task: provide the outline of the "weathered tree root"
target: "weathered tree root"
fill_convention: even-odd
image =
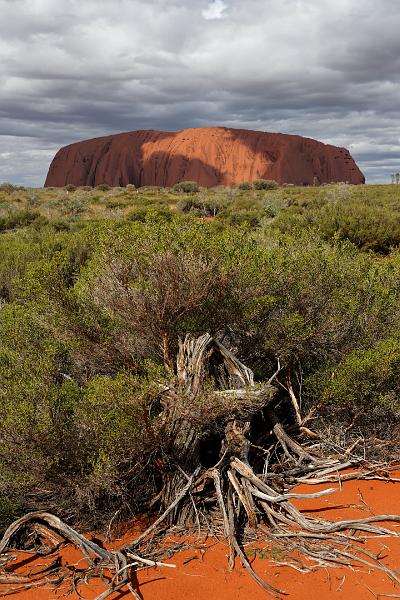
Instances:
[[[106,589],[96,600],[102,600],[126,586],[135,598],[141,598],[133,584],[136,570],[144,566],[171,566],[139,556],[144,545],[156,535],[161,525],[210,525],[222,531],[229,547],[229,568],[233,568],[237,557],[258,585],[274,598],[281,598],[286,593],[264,581],[255,573],[244,549],[246,530],[256,532],[288,552],[305,558],[307,565],[298,558],[279,562],[304,573],[322,566],[348,565],[380,570],[395,583],[400,583],[399,573],[385,566],[379,555],[375,556],[362,546],[364,539],[360,534],[387,535],[396,536],[400,534],[379,524],[385,522],[400,523],[400,515],[384,515],[352,520],[332,521],[305,516],[291,501],[298,498],[318,498],[336,491],[330,487],[318,493],[301,494],[290,491],[298,484],[340,483],[352,479],[370,479],[398,481],[389,477],[386,465],[378,465],[363,472],[340,472],[359,466],[358,461],[349,459],[348,450],[338,457],[326,459],[291,435],[277,416],[276,389],[270,384],[282,369],[278,363],[278,370],[264,386],[255,386],[252,371],[240,362],[227,348],[207,334],[195,340],[188,337],[180,344],[175,381],[162,390],[162,410],[160,415],[170,468],[163,473],[163,485],[157,497],[162,514],[148,529],[127,545],[114,552],[108,551],[87,539],[53,515],[43,512],[30,513],[10,526],[0,543],[0,553],[4,553],[25,529],[35,527],[35,536],[41,539],[46,553],[64,543],[72,543],[81,551],[87,562],[86,575],[101,577]],[[219,417],[224,425],[218,459],[213,467],[206,468],[201,461],[201,424],[208,419],[202,415],[196,402],[210,374],[219,388],[210,393],[220,411]],[[15,575],[5,568],[0,569],[0,596],[45,583],[58,585],[66,579],[66,572],[59,562],[53,562],[47,569],[31,575]],[[289,381],[290,395],[289,402],[294,407],[298,432],[302,433],[300,409]],[[257,414],[264,425],[257,438],[251,436],[251,423]],[[269,459],[272,455],[278,464],[269,469]],[[306,435],[315,441],[315,435]]]
[[[379,558],[360,546],[361,539],[354,534],[359,531],[377,535],[400,535],[393,531],[375,524],[381,522],[400,522],[400,515],[385,515],[333,522],[304,516],[290,501],[294,498],[317,498],[334,492],[331,488],[312,494],[279,493],[262,481],[250,467],[237,458],[233,458],[225,477],[221,480],[221,473],[216,467],[207,473],[213,482],[216,500],[223,518],[223,530],[230,549],[229,567],[233,568],[236,555],[255,581],[271,596],[280,599],[285,592],[262,580],[254,571],[240,543],[240,521],[244,512],[248,523],[254,528],[261,528],[269,540],[282,543],[287,550],[297,552],[321,566],[363,566],[381,571],[396,583],[400,583],[399,574],[385,566]],[[21,532],[33,526],[39,527],[40,535],[57,549],[60,543],[71,543],[80,550],[89,564],[84,573],[89,577],[101,577],[107,589],[96,600],[102,600],[127,586],[134,597],[141,598],[132,586],[134,571],[144,566],[175,566],[143,558],[133,550],[147,539],[190,492],[196,488],[198,471],[196,471],[168,509],[142,534],[129,544],[114,552],[108,551],[83,536],[53,515],[40,511],[28,514],[15,522],[7,529],[0,544],[0,554],[4,554]],[[0,595],[6,595],[48,584],[58,586],[67,578],[66,571],[57,559],[46,568],[29,575],[17,575],[4,568],[0,571]],[[301,568],[294,563],[286,562],[288,566],[305,571],[311,568]],[[261,525],[266,522],[274,524],[267,531]],[[227,493],[223,491],[223,486],[228,487]],[[367,477],[372,478],[372,474],[368,472]],[[359,478],[364,478],[361,472]]]
[[[240,515],[240,506],[246,515],[246,520],[249,525],[256,528],[263,521],[269,521],[272,528],[266,531],[268,539],[276,541],[290,538],[291,544],[285,544],[285,550],[297,551],[320,565],[362,565],[382,571],[394,581],[400,583],[399,575],[384,565],[381,560],[360,546],[363,540],[355,536],[355,532],[366,532],[376,535],[388,535],[395,536],[400,535],[390,529],[373,524],[381,522],[393,522],[400,523],[400,515],[383,515],[351,520],[333,522],[304,516],[290,501],[293,498],[318,498],[332,493],[337,490],[330,488],[314,494],[278,493],[259,478],[250,467],[234,457],[227,473],[229,489],[225,500],[223,494],[220,474],[215,470],[211,473],[215,486],[217,500],[223,517],[224,532],[230,548],[230,566],[233,565],[235,554],[239,556],[242,563],[259,585],[275,598],[285,593],[263,581],[255,574],[237,539],[238,532],[236,515]],[[319,540],[324,542],[322,548],[305,542]],[[345,545],[345,549],[341,549],[340,545]],[[359,478],[363,478],[362,472]]]
[[[39,525],[42,537],[51,541],[56,537],[64,543],[70,543],[81,551],[89,566],[85,570],[87,577],[101,577],[107,589],[95,600],[103,600],[112,594],[127,586],[135,597],[140,597],[131,586],[133,572],[139,567],[152,566],[174,567],[175,565],[154,561],[144,558],[130,551],[135,543],[114,552],[109,551],[92,541],[86,538],[52,514],[41,511],[36,511],[28,514],[14,522],[6,531],[0,543],[0,554],[5,553],[17,535],[31,527],[35,527]],[[47,584],[58,586],[65,580],[67,574],[57,558],[51,565],[33,574],[25,575],[15,575],[4,569],[0,570],[0,585],[12,586],[7,589],[0,589],[0,595],[7,595]],[[53,547],[54,551],[58,549],[59,545]],[[108,580],[104,575],[109,574]]]

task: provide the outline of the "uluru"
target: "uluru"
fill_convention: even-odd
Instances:
[[[218,127],[185,129],[177,132],[165,132],[153,130],[144,130],[116,134],[73,143],[60,149],[51,163],[44,187],[60,187],[70,184],[78,186],[94,186],[105,183],[111,186],[125,186],[130,183],[138,187],[152,185],[169,187],[183,180],[195,181],[204,188],[220,185],[232,186],[244,181],[253,181],[260,178],[275,180],[280,184],[311,185],[317,181],[321,183],[346,182],[353,184],[364,184],[365,178],[347,149],[326,144],[312,139],[294,135]]]

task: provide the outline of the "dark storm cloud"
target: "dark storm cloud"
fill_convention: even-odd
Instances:
[[[0,0],[0,179],[42,185],[49,162],[58,147],[77,140],[127,130],[150,128],[171,130],[208,125],[221,125],[300,134],[348,147],[371,181],[389,181],[391,172],[400,170],[400,7],[397,0],[286,0],[184,0],[101,0]]]

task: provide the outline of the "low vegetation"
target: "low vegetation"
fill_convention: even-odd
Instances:
[[[262,180],[258,185],[203,190],[186,181],[173,189],[145,188],[109,188],[22,189],[5,184],[0,187],[0,447],[0,526],[5,528],[13,519],[30,510],[47,510],[87,527],[105,527],[117,513],[119,519],[148,510],[166,510],[191,474],[205,472],[228,454],[236,470],[215,471],[212,507],[224,510],[218,491],[232,481],[249,479],[236,457],[258,470],[287,461],[291,467],[310,458],[308,434],[324,437],[317,450],[346,455],[346,449],[390,461],[399,435],[400,393],[400,196],[395,186],[323,186],[310,188],[280,187]],[[169,514],[171,523],[196,519],[192,500],[179,515]],[[214,352],[216,362],[209,365],[193,340],[203,340],[204,348]],[[196,355],[200,368],[195,384],[191,365]],[[240,450],[231,450],[235,432]]]

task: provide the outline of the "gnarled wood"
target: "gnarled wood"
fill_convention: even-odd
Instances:
[[[163,523],[201,526],[200,519],[222,523],[223,532],[229,546],[229,567],[233,568],[236,555],[254,580],[270,595],[279,598],[285,593],[264,581],[254,572],[243,549],[243,533],[247,527],[264,531],[267,539],[289,546],[318,565],[331,566],[337,564],[362,565],[379,570],[394,581],[399,581],[399,576],[361,546],[356,532],[367,532],[376,535],[400,535],[379,523],[400,521],[399,515],[385,515],[333,522],[304,515],[291,501],[298,498],[316,498],[332,493],[334,489],[330,488],[317,493],[301,494],[289,491],[298,483],[327,483],[356,478],[390,479],[383,470],[370,469],[363,473],[347,473],[340,475],[340,471],[357,466],[344,451],[341,457],[326,459],[315,455],[296,438],[303,426],[299,427],[299,411],[296,411],[296,425],[288,431],[278,417],[276,407],[277,389],[270,383],[282,369],[279,361],[277,371],[266,384],[257,386],[252,372],[228,349],[207,333],[196,339],[187,336],[180,341],[175,378],[161,390],[161,410],[158,416],[163,444],[163,461],[160,476],[162,483],[152,505],[160,507],[161,516],[141,535],[115,552],[108,551],[83,536],[55,516],[45,512],[32,513],[18,520],[8,528],[0,544],[0,552],[5,552],[23,529],[34,526],[38,536],[46,541],[46,553],[64,541],[79,548],[89,563],[88,575],[101,576],[104,570],[112,573],[112,579],[97,600],[103,600],[113,593],[126,587],[138,598],[130,582],[132,571],[141,566],[174,566],[140,555],[142,547]],[[29,578],[0,571],[0,584],[7,584],[13,591],[39,586],[43,572]],[[202,464],[202,444],[212,428],[216,445],[213,466]],[[287,416],[293,415],[294,391],[289,389]],[[294,561],[284,563],[303,572],[310,568]],[[64,576],[54,563],[51,572],[55,579]],[[277,463],[270,468],[270,459],[277,456]],[[203,395],[207,403],[204,411]]]

